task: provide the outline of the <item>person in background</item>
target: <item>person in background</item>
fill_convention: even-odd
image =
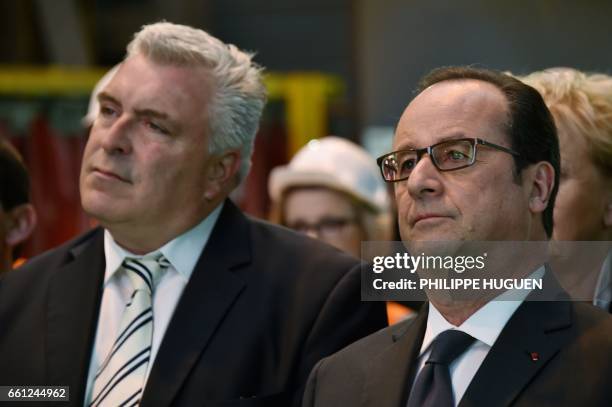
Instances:
[[[13,268],[15,252],[20,244],[24,242],[31,234],[35,227],[37,218],[35,210],[30,201],[30,185],[28,172],[17,150],[6,139],[0,139],[0,275]],[[22,263],[24,259],[16,260],[16,266]]]
[[[269,177],[269,191],[272,201],[272,218],[283,225],[323,241],[356,257],[360,257],[362,241],[387,240],[391,238],[391,219],[389,197],[385,184],[380,178],[375,161],[364,149],[348,140],[333,136],[313,140],[296,153],[288,165],[274,168]]]
[[[378,168],[374,160],[366,150],[349,140],[333,136],[328,136],[310,141],[307,145],[300,149],[287,165],[274,168],[270,175],[268,189],[272,202],[271,219],[276,222],[314,238],[319,239],[358,258],[361,257],[361,241],[384,241],[392,239],[392,214],[387,187],[380,177]],[[413,313],[410,308],[397,302],[388,302],[387,307],[389,322],[393,324]]]
[[[360,301],[360,262],[323,244],[280,227],[246,216],[227,197],[249,170],[253,145],[266,99],[261,68],[252,61],[253,56],[194,27],[162,22],[144,26],[128,45],[125,59],[97,97],[100,108],[89,133],[81,167],[80,190],[82,207],[100,226],[31,260],[17,273],[7,273],[0,283],[0,367],[0,385],[69,385],[69,405],[90,406],[299,405],[308,373],[319,359],[386,325],[384,305]]]
[[[530,74],[519,79],[539,91],[553,116],[559,134],[561,161],[561,173],[559,189],[554,210],[554,222],[553,239],[560,241],[612,241],[612,77],[601,73],[584,73],[572,68],[552,68]],[[587,287],[593,294],[593,304],[612,312],[612,253],[608,252],[600,271],[593,280],[595,287]]]

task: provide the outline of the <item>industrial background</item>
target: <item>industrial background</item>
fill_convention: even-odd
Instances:
[[[361,142],[374,156],[389,148],[394,125],[410,99],[418,78],[431,69],[442,65],[471,64],[520,74],[555,66],[569,66],[584,70],[611,73],[612,2],[605,0],[494,0],[354,0],[1,0],[0,9],[0,137],[7,137],[20,149],[31,171],[33,200],[39,215],[39,226],[24,252],[29,256],[59,244],[92,225],[80,209],[77,181],[81,154],[88,133],[81,123],[92,87],[108,69],[123,59],[126,45],[141,25],[161,20],[192,25],[256,54],[255,60],[266,68],[270,98],[256,144],[253,171],[235,198],[245,210],[256,216],[266,217],[269,203],[266,189],[267,175],[272,167],[286,162],[307,140],[333,134]]]

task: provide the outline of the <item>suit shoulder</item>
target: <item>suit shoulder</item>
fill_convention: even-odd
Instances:
[[[412,317],[393,325],[388,326],[360,339],[340,350],[326,359],[326,368],[333,368],[334,365],[339,365],[346,366],[347,364],[352,366],[363,365],[395,343],[398,338],[408,333],[417,327],[413,324],[416,318]]]
[[[32,282],[44,281],[55,270],[69,259],[73,250],[77,249],[92,240],[93,238],[102,234],[102,229],[97,228],[80,235],[73,239],[30,259],[20,267],[7,273],[4,277],[0,285],[0,289],[7,286],[26,284]]]

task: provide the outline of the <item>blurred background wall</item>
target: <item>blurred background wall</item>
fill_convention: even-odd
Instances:
[[[358,67],[358,82],[360,86],[359,112],[364,126],[379,125],[394,126],[419,77],[433,68],[445,65],[477,64],[483,67],[525,73],[554,66],[568,66],[580,69],[608,72],[612,71],[612,0],[494,0],[380,0],[374,1],[360,0],[356,12],[356,43]]]
[[[611,73],[612,2],[608,0],[501,0],[493,1],[477,0],[291,0],[2,0],[0,6],[0,137],[10,138],[22,152],[33,176],[33,195],[41,220],[37,232],[25,252],[30,256],[62,242],[92,225],[80,210],[77,182],[81,151],[88,136],[80,121],[86,110],[90,89],[104,72],[123,58],[126,44],[141,25],[163,19],[202,28],[225,41],[257,53],[255,60],[267,68],[271,100],[267,107],[256,144],[253,172],[235,196],[243,208],[257,216],[266,217],[268,208],[266,181],[269,169],[288,160],[293,152],[311,138],[334,134],[363,143],[374,155],[389,149],[393,128],[420,76],[436,66],[468,63],[522,74],[556,65]]]

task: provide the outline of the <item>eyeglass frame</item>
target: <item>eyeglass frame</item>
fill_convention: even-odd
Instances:
[[[430,157],[431,162],[438,171],[445,172],[453,171],[469,167],[475,164],[478,150],[477,146],[480,145],[487,146],[512,155],[516,157],[520,157],[519,153],[503,146],[478,138],[460,138],[458,139],[447,139],[426,147],[414,149],[406,149],[396,150],[385,154],[377,158],[376,161],[384,181],[388,183],[394,183],[408,179],[410,175],[393,180],[387,180],[384,173],[383,166],[383,160],[391,155],[406,152],[416,152],[416,157],[415,167],[426,152]],[[458,142],[461,141],[470,141],[474,153],[471,158],[470,162],[455,168],[445,169],[440,168],[432,153],[432,149],[439,145],[451,142]]]

